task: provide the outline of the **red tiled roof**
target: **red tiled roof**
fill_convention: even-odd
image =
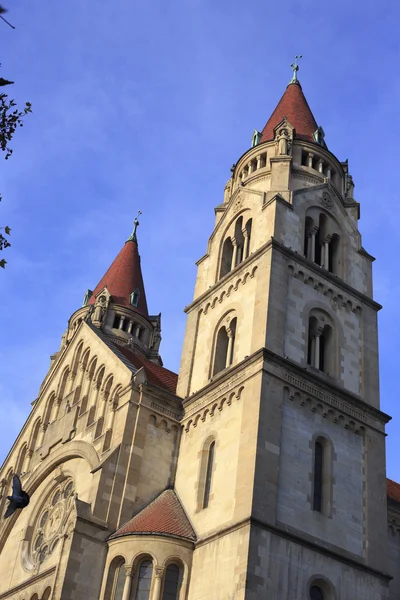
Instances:
[[[144,287],[137,242],[134,240],[127,241],[111,265],[94,290],[88,304],[93,304],[95,301],[95,296],[106,286],[112,296],[114,303],[133,308],[130,303],[130,294],[138,288],[140,295],[137,310],[148,318],[148,311]]]
[[[392,499],[400,503],[400,484],[392,480],[387,478],[387,496],[388,496]]]
[[[259,142],[269,141],[274,139],[274,128],[281,123],[284,117],[287,117],[288,121],[295,129],[297,138],[315,142],[313,135],[318,127],[316,122],[299,83],[290,83],[287,87],[283,95],[264,128]]]
[[[114,346],[138,369],[144,367],[150,384],[166,389],[175,394],[177,385],[178,375],[175,373],[148,360],[126,348],[118,345]]]
[[[163,492],[129,521],[116,531],[110,538],[131,534],[140,533],[154,534],[154,533],[178,536],[192,541],[196,540],[196,535],[182,506],[174,490],[168,489]]]

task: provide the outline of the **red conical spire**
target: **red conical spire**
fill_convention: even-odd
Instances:
[[[134,308],[143,315],[149,317],[141,267],[136,234],[136,228],[139,223],[136,218],[134,231],[94,290],[87,304],[94,304],[96,295],[106,286],[111,295],[113,303]],[[131,294],[136,291],[139,293],[139,298],[137,308],[131,304]]]
[[[313,142],[315,142],[314,134],[318,128],[317,124],[305,97],[300,84],[297,80],[290,82],[278,104],[261,133],[260,143],[274,139],[274,128],[278,126],[282,121],[285,116],[288,121],[295,129],[297,138]]]

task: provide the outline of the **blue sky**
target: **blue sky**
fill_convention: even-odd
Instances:
[[[1,75],[17,82],[9,92],[21,103],[31,100],[34,112],[14,137],[12,159],[0,162],[0,186],[4,199],[0,206],[0,223],[12,226],[12,248],[2,255],[8,260],[7,269],[0,274],[0,461],[5,456],[24,421],[50,363],[49,356],[58,349],[68,318],[81,304],[85,289],[94,287],[130,233],[138,208],[142,211],[139,238],[149,311],[162,314],[162,354],[166,367],[178,371],[185,324],[184,306],[192,300],[196,271],[195,263],[205,252],[214,221],[214,207],[220,203],[231,166],[249,146],[252,130],[262,128],[291,78],[290,64],[295,54],[303,53],[299,77],[318,124],[323,126],[329,148],[342,160],[348,159],[355,182],[355,197],[361,204],[360,228],[365,249],[377,258],[374,268],[374,297],[385,306],[380,316],[381,409],[394,417],[387,429],[388,476],[399,481],[400,417],[396,378],[400,332],[397,306],[400,284],[397,256],[399,211],[398,188],[400,123],[397,117],[400,104],[398,21],[400,10],[393,2],[350,2],[323,3],[289,0],[276,3],[255,0],[248,4],[225,0],[155,0],[151,2],[70,0],[66,2],[39,0],[5,2],[10,8],[7,18],[16,26],[15,32],[1,23]]]

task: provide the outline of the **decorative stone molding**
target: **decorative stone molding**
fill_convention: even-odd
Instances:
[[[317,389],[307,382],[286,373],[284,377],[288,383],[305,392],[306,394],[290,391],[289,399],[292,401],[298,400],[300,406],[306,406],[314,412],[319,411],[326,418],[330,417],[334,423],[338,423],[358,434],[363,434],[365,431],[365,427],[356,423],[353,419],[367,423],[367,418],[363,413],[349,406],[343,402]],[[333,408],[328,408],[319,402],[319,399]]]
[[[353,299],[328,286],[323,278],[317,280],[316,275],[307,273],[306,269],[299,269],[298,266],[293,263],[289,263],[288,268],[293,277],[300,279],[305,285],[310,285],[317,291],[331,299],[333,307],[334,309],[343,307],[348,310],[357,314],[361,313],[362,309],[361,305],[355,304]]]
[[[328,191],[324,191],[322,195],[318,200],[320,204],[326,208],[332,208],[334,205],[334,201],[331,195]]]
[[[165,567],[155,567],[155,577],[159,579],[161,579],[163,576],[165,571]]]
[[[181,414],[175,412],[160,405],[155,402],[151,402],[151,408],[152,408],[160,412],[177,420],[181,420]]]
[[[226,288],[221,291],[218,296],[215,296],[212,301],[207,301],[203,310],[203,312],[206,316],[209,308],[213,309],[217,303],[222,303],[224,297],[229,297],[232,292],[237,290],[240,284],[245,285],[250,276],[250,279],[254,278],[255,273],[258,268],[258,265],[257,264],[243,274],[245,275],[240,275],[234,283],[230,283],[227,290]]]
[[[199,421],[204,422],[206,421],[207,417],[212,418],[215,414],[217,409],[221,413],[225,406],[230,406],[234,400],[240,401],[244,389],[244,385],[240,387],[214,402],[212,398],[207,398],[202,404],[208,403],[206,407],[202,406],[200,409],[199,405],[196,405],[195,410],[190,413],[190,419],[183,425],[185,433],[188,433],[191,427],[197,427]]]

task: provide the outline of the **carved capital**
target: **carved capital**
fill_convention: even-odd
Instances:
[[[127,577],[133,577],[135,571],[132,565],[124,565],[125,575]]]
[[[163,576],[165,569],[164,567],[155,567],[155,576],[157,579],[161,579]]]

